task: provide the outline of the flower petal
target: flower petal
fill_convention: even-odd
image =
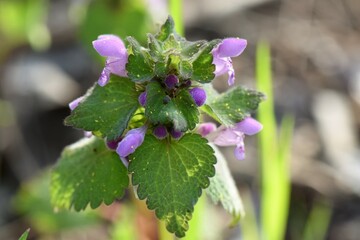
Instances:
[[[219,76],[227,72],[228,70],[227,65],[228,67],[228,64],[227,59],[217,57],[214,55],[213,59],[213,63],[215,66],[216,67],[214,73],[217,76]]]
[[[119,57],[123,56],[126,52],[126,49],[124,44],[122,40],[118,37],[114,35],[100,35],[97,40],[93,41],[93,46],[98,53],[102,56],[107,57]]]
[[[238,38],[226,38],[219,44],[217,52],[219,57],[234,57],[238,56],[243,52],[247,45],[247,40]]]
[[[119,76],[127,77],[126,64],[128,61],[128,56],[126,52],[124,54],[119,57],[109,57],[106,62],[106,66],[110,71],[110,72]]]
[[[262,124],[253,118],[249,117],[248,117],[236,124],[235,129],[238,131],[242,132],[247,135],[253,135],[257,133],[262,130],[263,127]]]
[[[71,111],[73,111],[83,99],[84,97],[82,96],[77,98],[76,99],[69,103],[69,105],[68,105]]]
[[[245,148],[243,140],[242,142],[238,144],[234,150],[234,154],[236,158],[236,159],[240,160],[244,160],[245,158]]]
[[[226,128],[222,130],[218,133],[218,134],[213,140],[214,144],[215,144],[219,146],[233,146],[238,144],[242,139],[243,138],[243,134],[240,132],[234,131],[234,129],[230,128]]]

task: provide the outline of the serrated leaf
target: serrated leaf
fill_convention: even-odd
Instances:
[[[215,76],[214,72],[215,70],[215,66],[216,65],[212,64],[213,60],[212,49],[221,41],[219,40],[214,40],[210,42],[207,42],[209,43],[203,45],[199,52],[193,57],[192,62],[193,70],[192,79],[201,83],[207,83],[213,80]]]
[[[210,90],[206,86],[207,95],[212,97],[207,101],[205,106],[201,108],[202,110],[224,125],[229,126],[241,121],[252,112],[256,110],[260,102],[264,100],[265,97],[263,93],[241,87],[242,86],[237,86],[222,94],[216,94],[216,91],[214,89]],[[211,90],[211,93],[207,92]],[[216,97],[213,96],[216,95]]]
[[[165,221],[168,230],[179,237],[183,237],[188,228],[188,221],[191,219],[194,206],[201,194],[203,189],[209,186],[209,178],[215,174],[214,164],[216,163],[212,148],[207,144],[207,140],[196,134],[186,134],[178,141],[171,140],[168,138],[160,141],[152,135],[146,135],[144,142],[130,157],[129,171],[132,172],[132,181],[133,185],[138,185],[137,189],[137,193],[140,199],[145,199],[149,209],[154,210],[158,218]]]
[[[199,113],[197,107],[194,102],[187,90],[183,89],[178,92],[175,97],[169,97],[164,89],[158,81],[152,81],[147,86],[147,98],[145,114],[148,119],[154,124],[172,125],[175,129],[180,131],[184,131],[195,128],[195,127],[199,120]]]
[[[76,211],[84,210],[89,203],[91,208],[97,208],[103,202],[108,205],[112,203],[117,198],[122,196],[129,183],[129,181],[126,167],[123,165],[116,152],[109,150],[105,145],[104,140],[94,137],[80,140],[80,141],[65,148],[60,158],[51,175],[51,201],[54,206],[60,208],[69,208],[73,207]]]
[[[243,217],[245,214],[242,202],[240,196],[233,178],[231,174],[225,159],[221,152],[220,152],[216,146],[211,145],[215,152],[215,155],[217,159],[217,164],[215,165],[216,173],[214,177],[210,179],[210,186],[206,190],[206,192],[210,197],[215,204],[221,203],[225,210],[232,215],[232,226],[238,223],[241,217]]]
[[[129,42],[130,48],[130,53],[128,57],[128,62],[126,65],[126,69],[128,73],[128,77],[133,81],[137,82],[141,82],[148,81],[152,79],[154,75],[154,64],[152,61],[150,54],[144,49],[141,46],[134,38],[128,36],[127,41]]]
[[[135,84],[128,79],[112,75],[108,84],[102,87],[96,84],[93,88],[88,91],[85,97],[75,110],[73,110],[70,116],[65,119],[65,124],[71,126],[85,130],[94,132],[97,136],[105,137],[109,140],[115,139],[122,135],[123,131],[127,128],[128,123],[136,109],[139,107],[138,98],[139,93],[135,90]]]
[[[154,36],[160,41],[164,41],[168,38],[170,34],[174,32],[174,22],[171,16],[168,16],[168,17],[165,23],[162,25],[160,31]]]

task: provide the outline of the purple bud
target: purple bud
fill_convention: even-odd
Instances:
[[[139,95],[138,100],[141,106],[145,106],[146,102],[147,94],[147,92],[145,91],[143,92]]]
[[[257,133],[262,130],[263,127],[262,124],[253,118],[249,117],[247,117],[235,125],[235,129],[238,131],[242,132],[247,135],[253,135]]]
[[[179,80],[177,76],[172,74],[170,75],[168,75],[165,80],[165,84],[168,89],[173,89],[179,82]]]
[[[201,106],[205,103],[206,99],[206,93],[203,89],[196,87],[192,89],[189,92],[192,97],[194,100],[197,106]]]
[[[129,131],[128,131],[123,140],[119,142],[116,151],[120,157],[126,157],[131,154],[143,143],[145,135],[147,128],[147,126],[142,126],[144,127],[133,129]]]
[[[171,136],[176,139],[177,139],[177,140],[181,138],[183,134],[181,131],[178,131],[174,129],[173,128],[170,132]]]
[[[164,139],[167,135],[167,131],[166,127],[162,125],[158,125],[158,126],[154,128],[153,133],[155,136],[156,137],[159,139]]]

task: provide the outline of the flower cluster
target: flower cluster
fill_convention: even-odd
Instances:
[[[197,130],[202,136],[207,138],[212,142],[220,146],[225,146],[236,145],[234,153],[237,159],[244,159],[245,155],[244,150],[244,135],[251,135],[256,133],[261,130],[261,124],[249,117],[231,127],[220,126],[218,129],[213,123],[203,123],[198,126]],[[114,35],[100,35],[97,40],[93,41],[93,46],[100,55],[106,58],[105,66],[100,75],[98,81],[98,85],[102,87],[106,86],[109,81],[111,73],[123,77],[128,77],[127,66],[129,54],[124,42],[118,37]],[[131,154],[143,143],[145,135],[148,130],[152,130],[153,135],[160,140],[170,136],[174,139],[180,139],[185,130],[175,128],[174,126],[161,124],[156,124],[146,121],[144,125],[140,127],[128,130],[126,134],[118,139],[107,142],[108,147],[116,151],[126,166],[128,164],[127,157]],[[243,52],[247,44],[247,40],[236,38],[226,38],[213,47],[211,52],[213,59],[212,63],[215,67],[214,75],[219,76],[224,74],[228,74],[228,84],[233,86],[235,79],[235,74],[231,58],[238,56]],[[195,105],[199,107],[205,104],[207,97],[205,90],[198,84],[193,85],[191,79],[185,79],[173,72],[169,72],[160,82],[163,87],[166,94],[163,101],[166,105],[181,90],[185,89],[191,97]],[[144,86],[143,89],[137,100],[141,106],[146,108],[147,104],[148,92]],[[74,110],[83,99],[82,96],[69,104],[70,109]]]

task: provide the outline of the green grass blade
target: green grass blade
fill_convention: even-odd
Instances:
[[[169,3],[169,7],[170,13],[174,20],[175,24],[175,29],[177,33],[181,36],[184,36],[184,29],[182,13],[182,0],[170,0]]]
[[[325,239],[327,231],[331,218],[332,213],[332,209],[331,205],[328,204],[323,202],[315,202],[313,208],[310,213],[309,217],[305,226],[304,234],[303,239],[306,240],[311,240],[315,239],[320,240]]]
[[[292,118],[285,118],[281,135],[278,139],[274,109],[273,86],[272,82],[271,61],[270,47],[264,41],[258,44],[256,55],[256,67],[257,89],[265,94],[267,98],[260,106],[258,112],[258,118],[265,128],[259,133],[259,147],[261,162],[262,190],[261,213],[262,233],[264,239],[273,240],[283,239],[285,230],[288,211],[290,189],[290,185],[288,165],[288,159],[293,126],[293,122]]]

